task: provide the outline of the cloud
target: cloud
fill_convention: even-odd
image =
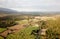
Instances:
[[[0,3],[0,7],[3,7],[12,9],[20,11],[60,11],[60,0],[1,0]]]

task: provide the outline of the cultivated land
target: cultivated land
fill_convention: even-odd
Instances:
[[[40,16],[26,15],[6,15],[2,14],[4,15],[0,15],[0,39],[60,39],[60,15],[44,16]]]

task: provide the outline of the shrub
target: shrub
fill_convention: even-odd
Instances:
[[[2,17],[0,20],[0,27],[4,28],[7,27],[11,26],[16,24],[15,20],[13,18],[9,17]]]

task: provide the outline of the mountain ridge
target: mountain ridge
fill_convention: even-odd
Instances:
[[[60,12],[21,12],[14,10],[6,8],[0,8],[0,15],[1,13],[6,14],[22,14],[26,15],[24,14],[31,15],[47,15],[52,14],[50,15],[55,14],[60,14]]]

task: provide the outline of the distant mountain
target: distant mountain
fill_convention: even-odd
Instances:
[[[3,13],[7,13],[8,14],[13,13],[17,13],[18,11],[10,9],[4,8],[0,8],[0,14]]]
[[[1,13],[6,14],[16,14],[27,15],[53,15],[60,14],[60,12],[18,12],[18,11],[6,8],[0,8],[0,14],[3,14]]]

